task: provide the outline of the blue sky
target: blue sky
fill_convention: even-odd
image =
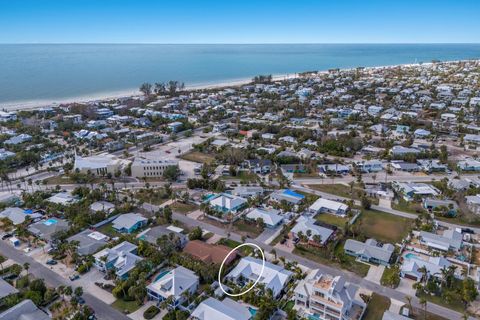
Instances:
[[[480,43],[480,0],[333,0],[329,1],[315,0],[226,0],[222,1],[206,0],[185,0],[179,1],[145,0],[0,0],[0,43],[451,43]]]

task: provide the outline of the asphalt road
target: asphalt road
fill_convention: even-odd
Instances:
[[[38,278],[44,279],[45,283],[49,286],[55,288],[61,285],[76,287],[74,282],[64,278],[47,267],[39,263],[32,258],[24,254],[20,251],[14,248],[4,241],[0,239],[0,251],[2,255],[12,260],[21,265],[28,263],[30,264],[29,273]],[[96,297],[86,292],[83,295],[87,305],[93,309],[98,319],[105,320],[131,320],[128,317],[104,302]]]

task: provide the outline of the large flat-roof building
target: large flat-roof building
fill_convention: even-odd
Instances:
[[[164,171],[169,167],[178,166],[178,162],[174,160],[166,159],[155,159],[139,157],[134,159],[131,168],[131,173],[133,177],[141,178],[146,177],[159,177],[163,176]]]

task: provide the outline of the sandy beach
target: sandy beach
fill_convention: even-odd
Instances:
[[[132,97],[137,97],[142,95],[138,89],[128,89],[128,90],[109,92],[97,93],[89,95],[66,98],[45,100],[41,100],[21,101],[1,103],[0,106],[1,110],[8,111],[30,110],[45,107],[49,107],[62,104],[75,103],[89,103],[112,99]],[[186,85],[186,90],[195,90],[234,87],[251,83],[252,79],[250,78],[244,78],[242,79],[237,79],[215,83],[211,83]],[[383,66],[367,67],[365,69],[376,69],[401,67],[428,66],[433,64],[431,63],[413,64],[388,65]],[[273,75],[272,77],[273,81],[278,81],[296,78],[300,74],[296,73],[294,74]],[[461,62],[462,60],[456,61],[442,61],[445,63]],[[319,73],[324,73],[329,72],[326,70],[315,71]],[[345,68],[344,71],[352,70],[355,68]]]

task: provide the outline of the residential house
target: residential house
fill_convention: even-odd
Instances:
[[[54,195],[47,199],[45,201],[66,206],[70,205],[79,201],[79,199],[77,196],[73,196],[70,192],[66,191],[68,192],[60,192]]]
[[[289,189],[281,189],[283,190],[278,190],[273,192],[270,196],[270,199],[278,202],[285,201],[290,204],[296,205],[300,203],[304,200],[305,196],[301,194],[295,192]]]
[[[0,320],[51,320],[52,318],[46,313],[37,307],[30,299],[27,299],[22,301],[14,306],[0,313]]]
[[[267,159],[251,159],[249,160],[245,160],[243,164],[245,168],[248,168],[251,172],[259,174],[266,174],[270,172],[272,167],[272,163],[271,160]]]
[[[357,162],[356,165],[359,170],[365,173],[376,172],[382,171],[383,169],[383,165],[382,161],[378,160],[369,160],[365,161]]]
[[[341,216],[345,216],[346,215],[349,208],[347,205],[341,202],[331,200],[324,198],[319,198],[308,208],[309,212],[313,214],[324,213],[329,213]]]
[[[43,215],[37,212],[35,212],[31,210],[27,210],[16,207],[7,207],[1,212],[0,213],[0,218],[5,218],[11,221],[13,225],[18,225],[24,223],[26,219],[30,219],[31,222],[35,222],[43,217]]]
[[[300,216],[297,220],[296,225],[292,228],[290,232],[290,236],[294,239],[299,239],[300,234],[307,236],[309,244],[320,246],[325,245],[331,238],[334,234],[335,231],[329,227],[320,225],[314,218],[310,217]]]
[[[440,277],[442,273],[441,272],[442,269],[448,269],[452,264],[446,258],[442,257],[435,257],[431,256],[426,260],[415,255],[412,252],[409,256],[408,253],[404,258],[403,262],[400,269],[400,273],[401,277],[402,277],[416,281],[420,281],[424,275],[421,269],[426,269],[428,277],[432,276],[436,277]]]
[[[192,240],[187,243],[183,251],[191,256],[195,259],[199,260],[205,263],[212,264],[220,265],[223,261],[226,266],[231,264],[237,257],[238,255],[236,251],[233,251],[230,255],[231,248],[221,245],[209,244],[199,240]]]
[[[106,248],[97,253],[93,256],[95,260],[94,265],[101,271],[105,273],[113,269],[118,278],[123,280],[128,278],[129,272],[134,269],[138,262],[144,259],[136,255],[137,250],[137,246],[131,243],[125,241],[112,248]]]
[[[448,166],[446,164],[442,164],[439,160],[427,160],[421,159],[423,160],[417,160],[417,162],[420,167],[423,171],[428,173],[441,172],[445,172],[448,170]]]
[[[113,212],[115,208],[115,206],[113,203],[106,201],[96,201],[90,205],[90,210],[95,213],[98,212],[103,212],[107,214],[109,214]]]
[[[112,227],[119,232],[124,233],[131,233],[142,228],[147,225],[148,219],[144,217],[140,214],[134,213],[126,213],[128,214],[123,214],[119,216],[114,220],[112,222]]]
[[[68,221],[62,219],[54,218],[48,218],[50,219],[40,221],[32,224],[28,227],[28,231],[37,237],[42,239],[48,242],[52,242],[56,240],[56,237],[59,233],[64,232],[69,230],[69,226]]]
[[[93,231],[89,229],[87,229],[67,239],[68,242],[74,242],[78,243],[77,249],[77,253],[82,256],[92,255],[107,245],[110,239],[109,237],[97,231]]]
[[[172,270],[160,273],[152,283],[147,286],[147,294],[149,299],[159,302],[159,303],[173,296],[170,307],[175,308],[185,301],[185,293],[193,294],[197,291],[199,284],[199,277],[192,271],[181,266],[180,266]]]
[[[361,319],[366,309],[366,305],[361,299],[357,298],[357,293],[358,287],[346,282],[345,278],[339,276],[335,277],[321,273],[319,269],[315,269],[310,272],[305,279],[299,281],[298,285],[294,288],[294,299],[295,303],[294,308],[302,314],[305,318],[324,320],[348,320]]]
[[[422,204],[423,202],[423,207],[428,210],[433,211],[442,210],[443,207],[444,214],[445,214],[449,216],[456,216],[458,210],[458,206],[456,202],[452,200],[446,200],[436,199],[426,198],[428,199],[423,199]]]
[[[393,189],[402,195],[403,198],[407,201],[413,200],[415,196],[424,197],[426,196],[435,197],[439,195],[440,191],[432,185],[424,183],[418,183],[400,182],[394,181],[392,185]]]
[[[161,226],[156,226],[145,230],[138,234],[137,237],[138,239],[146,241],[154,245],[158,245],[157,244],[158,239],[165,238],[173,244],[175,248],[179,249],[184,247],[188,241],[188,236],[181,232],[184,230],[172,225],[167,227]]]
[[[16,136],[15,136],[3,142],[6,145],[18,145],[32,140],[32,136],[31,136],[27,134],[21,134]]]
[[[480,161],[479,161],[475,159],[468,159],[464,160],[458,161],[457,166],[461,171],[476,171],[474,172],[480,171]]]
[[[367,262],[372,262],[378,264],[388,266],[392,257],[394,251],[394,247],[391,243],[383,244],[378,242],[374,239],[368,239],[364,242],[356,241],[358,240],[349,239],[345,242],[344,249],[346,254],[356,257],[361,260]]]
[[[430,248],[443,251],[447,251],[452,250],[457,251],[461,249],[463,242],[463,238],[461,233],[453,229],[449,229],[444,231],[442,235],[425,231],[420,231],[419,238],[420,242],[424,245]]]
[[[272,229],[277,227],[283,223],[283,217],[278,213],[281,211],[274,209],[253,208],[249,210],[245,216],[248,220],[255,221],[257,221],[257,219],[262,219],[266,227]]]
[[[3,299],[11,295],[19,293],[19,291],[2,278],[0,276],[0,306],[1,308]]]
[[[247,200],[241,197],[240,197],[225,193],[221,193],[214,196],[206,200],[212,208],[218,211],[225,213],[230,212],[235,213],[239,211],[244,208],[247,203]]]
[[[318,168],[321,173],[327,174],[331,173],[340,174],[347,174],[351,172],[351,167],[350,165],[336,164],[338,163],[334,164],[330,164],[318,165]]]
[[[260,283],[264,284],[265,288],[271,290],[275,298],[279,297],[285,287],[292,278],[293,273],[284,269],[283,267],[251,257],[243,257],[237,265],[225,278],[232,281],[242,286],[248,283],[258,281]]]
[[[411,172],[417,172],[420,170],[420,166],[416,163],[413,163],[401,161],[393,161],[391,162],[391,166],[394,170],[398,171]]]
[[[251,311],[251,310],[247,305],[239,303],[227,297],[222,301],[209,297],[198,305],[191,315],[191,320],[209,320],[213,319],[218,320],[252,320],[254,316]]]
[[[232,193],[232,195],[244,198],[257,197],[263,195],[264,191],[263,187],[249,186],[238,186],[233,189],[231,193]]]

